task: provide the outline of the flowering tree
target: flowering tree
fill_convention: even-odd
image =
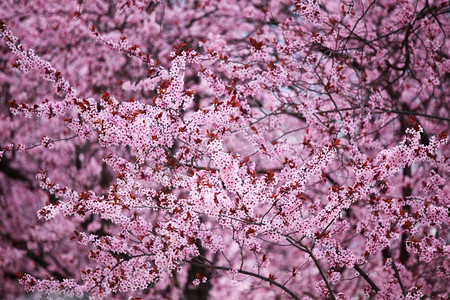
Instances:
[[[47,297],[162,299],[250,298],[255,299],[339,299],[362,298],[397,299],[445,299],[449,294],[450,264],[449,228],[450,164],[448,146],[450,78],[450,43],[448,39],[450,3],[440,0],[365,0],[315,1],[215,0],[181,1],[167,0],[19,1],[5,0],[0,3],[0,206],[0,297],[14,298],[26,292]]]

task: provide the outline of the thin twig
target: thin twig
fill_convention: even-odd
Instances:
[[[322,268],[319,262],[313,254],[311,250],[300,242],[289,236],[286,236],[287,240],[293,245],[300,249],[301,250],[309,254],[317,268],[322,278],[325,283],[327,288],[330,295],[330,298],[334,300],[336,299],[333,292],[331,285],[326,277],[325,273]],[[298,244],[299,246],[296,245]]]
[[[409,111],[405,111],[393,109],[387,109],[376,107],[374,108],[384,112],[400,114],[411,115],[423,116],[423,117],[435,119],[442,120],[449,122],[450,122],[450,118],[432,115],[416,112]]]
[[[300,300],[300,298],[289,289],[287,288],[283,285],[274,280],[256,273],[255,273],[241,269],[238,269],[237,272],[243,274],[251,276],[260,279],[276,286],[280,288],[290,295],[293,299]],[[206,269],[209,268],[220,270],[228,271],[232,271],[233,269],[234,268],[211,265],[204,264],[191,261],[185,261],[188,263],[195,266],[201,267]]]

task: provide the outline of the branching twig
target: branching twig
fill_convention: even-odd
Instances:
[[[293,299],[300,300],[300,298],[289,289],[287,288],[283,285],[274,280],[256,273],[255,273],[241,269],[236,270],[238,273],[247,275],[260,279],[276,286],[280,288],[292,297]],[[206,269],[209,268],[218,269],[216,270],[232,271],[233,269],[234,268],[220,266],[210,265],[195,262],[191,261],[186,261],[186,262],[195,266],[201,267]]]
[[[316,257],[314,256],[311,250],[300,242],[292,238],[293,237],[286,236],[287,239],[290,243],[298,248],[303,251],[309,254],[313,261],[319,271],[320,275],[325,283],[331,299],[335,300],[336,299],[333,292],[331,285],[326,277],[325,273]],[[299,246],[296,245],[298,244]]]

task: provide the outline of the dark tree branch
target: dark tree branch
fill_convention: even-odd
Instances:
[[[372,280],[368,275],[359,265],[355,264],[354,267],[355,269],[364,279],[372,288],[377,294],[380,290],[379,288]]]
[[[392,267],[395,273],[395,276],[398,281],[399,284],[403,295],[406,296],[406,290],[403,284],[397,267],[394,259],[391,252],[390,247],[386,247],[385,250],[385,251],[388,256],[392,261]]]

